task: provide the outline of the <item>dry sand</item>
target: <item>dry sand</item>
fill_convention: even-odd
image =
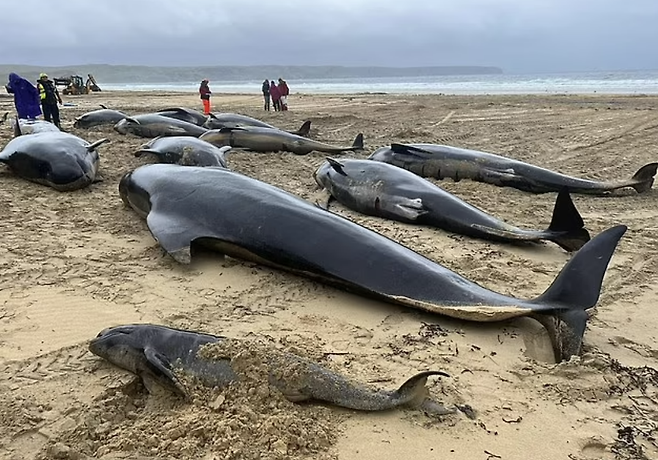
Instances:
[[[592,235],[620,222],[630,226],[610,264],[599,303],[585,336],[585,355],[558,365],[551,361],[547,336],[532,319],[488,324],[460,322],[358,297],[285,273],[221,257],[203,256],[187,268],[165,256],[140,218],[120,201],[116,188],[122,174],[152,159],[132,156],[144,139],[119,135],[110,129],[86,131],[72,129],[73,118],[102,104],[136,114],[170,106],[201,107],[194,94],[102,93],[64,99],[77,105],[62,108],[64,128],[91,141],[108,136],[113,142],[100,148],[103,182],[73,193],[63,193],[19,179],[3,168],[0,172],[0,457],[10,459],[47,458],[249,458],[424,459],[658,459],[658,374],[658,287],[657,191],[611,197],[573,196]],[[291,130],[307,119],[313,120],[312,138],[347,145],[359,131],[365,134],[367,149],[359,158],[392,141],[433,142],[496,152],[577,176],[599,179],[628,178],[643,164],[657,160],[658,97],[632,96],[291,96],[289,113],[262,113],[259,96],[216,95],[213,110],[245,113]],[[297,406],[261,391],[255,401],[225,392],[209,402],[186,404],[162,395],[149,396],[137,381],[87,352],[85,343],[105,327],[129,322],[152,322],[237,337],[266,337],[277,345],[307,350],[328,366],[359,381],[393,390],[412,374],[429,368],[446,370],[452,377],[430,382],[431,394],[447,403],[469,403],[477,412],[477,421],[458,415],[436,420],[412,410],[365,414],[314,405]],[[519,247],[484,242],[441,231],[361,216],[335,205],[333,210],[398,241],[495,291],[526,298],[542,293],[570,256],[553,244]],[[556,194],[534,195],[467,181],[443,181],[442,187],[492,214],[520,226],[542,228],[548,225]],[[239,154],[230,156],[230,167],[311,200],[317,191],[311,172],[325,159],[323,154]],[[8,125],[0,126],[0,145],[12,138]],[[0,98],[0,114],[12,107],[11,98]]]

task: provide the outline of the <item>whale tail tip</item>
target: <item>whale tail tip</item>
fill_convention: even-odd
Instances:
[[[654,178],[658,170],[658,163],[650,163],[645,165],[636,172],[630,180],[634,183],[630,186],[635,189],[637,193],[644,193],[648,191],[652,188],[654,182]]]
[[[590,240],[590,234],[584,227],[584,222],[580,214],[574,204],[567,188],[563,188],[559,193],[556,200],[550,225],[546,231],[556,234],[550,239],[568,252],[576,251]]]
[[[351,148],[351,150],[357,151],[355,150],[363,150],[364,148],[364,138],[363,133],[359,133],[354,140],[354,141]]]
[[[592,307],[598,302],[604,276],[613,254],[621,238],[628,228],[623,224],[606,229],[580,248],[563,268],[553,282],[543,294],[532,301],[551,308],[537,312],[532,316],[545,326],[550,335],[557,360],[564,360],[580,353],[587,321],[589,316],[586,310]]]

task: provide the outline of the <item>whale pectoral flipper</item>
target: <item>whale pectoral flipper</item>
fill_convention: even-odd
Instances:
[[[170,126],[166,128],[166,130],[167,134],[175,136],[176,135],[185,135],[187,132],[185,128],[173,126]]]
[[[229,153],[230,153],[234,150],[233,147],[229,146],[224,146],[222,147],[221,147],[218,153],[218,154],[220,158],[220,162],[224,164],[224,165],[228,165],[227,160]]]
[[[401,221],[414,222],[420,217],[428,213],[429,209],[424,205],[421,198],[409,198],[402,196],[383,195],[375,197],[374,208],[378,213],[388,213],[393,215]]]
[[[162,212],[152,208],[146,219],[147,225],[153,236],[165,251],[175,259],[178,263],[191,264],[191,244],[194,239],[208,235],[200,235],[193,231],[195,227],[193,223],[181,221],[180,216],[175,219],[169,217],[166,212]]]
[[[326,157],[326,160],[333,169],[339,174],[344,175],[342,176],[347,176],[347,174],[344,170],[344,168],[343,164],[339,161],[329,157]]]
[[[187,393],[180,381],[175,374],[169,361],[165,356],[159,353],[154,349],[150,347],[146,347],[144,350],[144,355],[146,359],[147,371],[146,379],[144,379],[144,375],[141,376],[146,383],[148,381],[148,377],[152,377],[156,382],[165,387],[171,389],[175,392],[183,396],[187,396]]]
[[[400,197],[400,202],[396,203],[395,207],[397,211],[396,213],[410,220],[417,220],[421,216],[426,214],[430,211],[423,205],[422,199],[418,198],[413,199],[409,198]]]
[[[331,202],[335,200],[335,197],[325,189],[324,189],[317,192],[314,196],[312,201],[315,206],[328,211]]]
[[[230,126],[226,126],[219,129],[218,132],[222,133],[236,131],[247,131],[247,129],[243,127],[238,126],[234,126],[228,127]]]
[[[421,148],[405,144],[391,143],[390,148],[392,152],[399,154],[405,154],[415,156],[422,158],[430,158],[434,156],[432,152]]]
[[[104,138],[92,143],[88,146],[87,147],[87,151],[90,152],[94,151],[95,150],[101,145],[107,142],[109,142],[109,139],[105,138]]]

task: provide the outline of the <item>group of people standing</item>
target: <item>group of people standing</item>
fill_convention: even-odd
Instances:
[[[270,109],[270,98],[275,111],[284,111],[288,110],[288,102],[289,88],[286,81],[279,77],[278,81],[278,85],[273,81],[264,80],[262,86],[262,91],[264,99],[264,110],[269,111]]]
[[[289,88],[286,81],[279,77],[278,84],[274,81],[264,80],[262,86],[262,91],[264,99],[264,110],[269,111],[272,105],[275,111],[284,111],[288,110],[288,102]],[[210,101],[212,93],[209,87],[209,79],[203,79],[200,84],[199,89],[199,96],[202,101],[205,115],[209,115],[211,111],[211,103]]]
[[[35,86],[28,80],[14,73],[10,73],[8,83],[4,86],[7,92],[14,95],[14,103],[17,113],[19,119],[35,119],[43,114],[45,120],[54,124],[61,129],[59,108],[58,104],[62,104],[62,100],[56,85],[49,79],[47,74],[43,73],[40,74]]]

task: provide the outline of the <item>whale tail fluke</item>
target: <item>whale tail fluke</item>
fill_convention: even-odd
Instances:
[[[350,150],[355,151],[364,149],[364,138],[363,133],[359,133],[355,138],[351,147]]]
[[[552,219],[547,231],[554,234],[550,239],[568,252],[576,251],[590,240],[590,234],[584,227],[584,222],[580,214],[574,204],[568,191],[565,187],[558,195],[555,204]]]
[[[542,323],[548,331],[558,360],[569,359],[571,355],[576,355],[581,351],[583,337],[588,317],[587,309],[593,307],[598,301],[604,276],[612,256],[621,238],[628,228],[624,224],[606,229],[584,245],[562,269],[553,282],[543,294],[532,301],[534,303],[555,308],[536,312],[533,317]]]
[[[658,163],[649,163],[641,168],[635,173],[631,179],[632,184],[631,185],[636,191],[638,193],[643,193],[648,191],[652,188],[654,181],[654,177],[658,170]]]

